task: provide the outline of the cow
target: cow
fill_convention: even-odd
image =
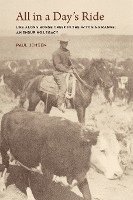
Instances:
[[[66,176],[69,184],[72,184],[73,180],[77,180],[77,185],[82,194],[83,194],[84,200],[91,200],[91,196],[86,176],[88,171],[90,167],[90,159],[97,168],[100,162],[100,167],[110,179],[121,176],[123,172],[119,165],[118,158],[118,149],[116,154],[114,145],[117,145],[115,135],[112,141],[110,135],[105,139],[105,134],[99,134],[99,131],[94,131],[83,128],[80,123],[76,123],[59,117],[52,117],[45,114],[33,112],[25,111],[21,109],[17,109],[12,111],[11,111],[3,116],[1,124],[1,148],[2,162],[5,167],[3,179],[5,179],[5,173],[9,165],[9,160],[6,152],[10,149],[10,151],[14,158],[28,171],[27,176],[28,181],[30,177],[30,173],[34,168],[34,172],[37,166],[41,166],[41,171],[47,182],[50,176],[49,174],[53,174],[59,176]],[[110,145],[112,148],[110,153],[109,151]],[[107,142],[110,143],[109,149],[107,143]],[[29,188],[27,183],[27,192]],[[107,160],[105,157],[109,156]],[[99,156],[101,158],[99,161]],[[94,151],[94,147],[96,147]]]
[[[133,77],[129,77],[128,80],[126,87],[126,88],[128,92],[128,97],[127,101],[128,105],[132,100],[133,102]]]
[[[118,89],[117,94],[118,92],[118,96],[122,101],[123,99],[123,103],[125,103],[127,99],[128,95],[128,90],[127,92],[126,86],[128,82],[128,77],[126,76],[122,76],[118,78]]]
[[[5,75],[1,75],[0,78],[0,86],[1,86],[5,85],[3,76]]]
[[[121,170],[120,162],[122,162],[120,159],[120,155],[121,149],[120,145],[118,141],[122,141],[119,139],[119,135],[116,136],[113,132],[113,131],[106,127],[106,130],[100,130],[100,132],[97,140],[97,144],[91,148],[91,155],[90,159],[91,167],[99,173],[102,173],[107,179],[112,180],[116,179],[122,176],[123,172],[122,168]],[[65,178],[64,177],[60,177],[54,176],[53,178],[55,182],[58,182],[62,184],[63,185],[68,186],[68,184]],[[74,182],[73,182],[72,186],[76,183]],[[132,147],[133,145],[133,140],[132,142]],[[133,155],[133,153],[132,153],[131,155]],[[132,151],[133,152],[133,149]]]
[[[4,66],[9,69],[12,73],[16,73],[18,71],[19,67],[18,63],[16,62],[18,61],[5,61]]]
[[[25,166],[29,168],[34,168],[41,163],[41,167],[43,174],[46,174],[47,169],[51,173],[60,176],[66,176],[69,183],[74,179],[76,179],[78,183],[78,186],[83,195],[85,200],[90,200],[91,197],[88,184],[86,178],[86,174],[89,169],[89,163],[91,152],[91,146],[96,144],[98,133],[94,134],[88,131],[86,134],[86,140],[84,134],[84,130],[82,130],[80,124],[74,123],[68,120],[61,120],[61,118],[46,116],[39,113],[29,112],[17,110],[18,111],[12,111],[4,115],[2,120],[1,127],[1,149],[2,161],[5,167],[8,168],[9,162],[7,156],[7,151],[10,149],[12,156],[17,160]],[[80,155],[82,159],[78,159]]]
[[[114,75],[113,77],[112,75],[112,79],[113,85],[111,88],[105,88],[104,91],[104,95],[107,101],[111,104],[113,100],[114,102],[116,98],[120,99],[120,101],[121,99],[124,105],[127,101],[129,94],[129,92],[127,88],[129,88],[128,83],[128,77],[126,76],[118,76],[118,77]]]

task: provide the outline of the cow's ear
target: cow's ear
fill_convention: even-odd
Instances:
[[[90,142],[90,140],[87,140],[84,138],[83,137],[80,143],[81,146],[86,146],[91,145]]]
[[[85,130],[83,131],[82,129],[82,141],[86,144],[90,143],[88,144],[93,145],[95,145],[97,143],[97,139],[99,135],[99,132],[101,131],[95,130],[97,131],[91,130]]]
[[[92,145],[96,145],[97,141],[100,131],[96,131],[92,133],[90,139],[90,144]]]
[[[83,138],[82,139],[81,144],[82,146],[91,145],[89,146],[93,145],[96,145],[97,141],[97,137],[94,137],[89,139]]]

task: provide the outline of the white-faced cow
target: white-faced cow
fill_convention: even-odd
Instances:
[[[122,76],[118,78],[118,94],[119,98],[123,100],[123,103],[125,103],[127,99],[128,95],[128,90],[127,92],[126,86],[128,82],[128,77],[126,76]]]
[[[128,84],[127,82],[126,88],[128,92],[128,98],[127,102],[128,104],[133,101],[133,77],[129,77],[128,80]]]
[[[72,184],[73,180],[77,180],[77,185],[79,189],[83,195],[84,200],[91,200],[91,196],[88,184],[86,175],[90,167],[90,158],[94,165],[98,167],[99,163],[108,178],[114,178],[115,174],[118,178],[122,175],[122,171],[117,160],[117,156],[114,151],[109,152],[108,142],[111,142],[111,147],[116,144],[115,141],[115,136],[113,140],[104,139],[105,135],[98,132],[93,132],[82,128],[81,124],[72,122],[58,117],[51,117],[45,114],[25,111],[20,109],[16,109],[4,115],[2,119],[1,126],[1,148],[2,162],[5,167],[4,173],[2,178],[5,179],[5,173],[9,165],[9,159],[7,155],[7,151],[9,150],[15,159],[28,171],[27,176],[27,180],[29,180],[31,171],[35,170],[37,166],[41,166],[41,171],[47,183],[49,178],[49,174],[53,174],[59,176],[66,176],[69,184]],[[108,173],[108,167],[111,163],[111,165],[109,169],[110,173]],[[96,149],[95,150],[91,147],[95,145]],[[109,154],[109,158],[105,160],[105,159]],[[102,165],[103,161],[105,163]],[[115,163],[115,166],[112,164]],[[115,153],[112,155],[110,154]]]
[[[104,89],[104,93],[105,97],[109,103],[112,103],[113,100],[114,102],[116,98],[118,98],[123,101],[122,102],[124,105],[127,101],[129,94],[129,90],[127,89],[128,85],[128,77],[126,76],[122,76],[116,77],[115,74],[112,78],[113,84],[114,85],[110,88],[109,89],[107,88]]]
[[[104,174],[104,176],[108,179],[113,180],[111,179],[116,179],[121,177],[123,173],[123,171],[120,165],[120,152],[121,150],[120,145],[114,133],[114,132],[109,129],[106,128],[106,130],[101,130],[98,137],[96,145],[92,146],[91,151],[91,156],[90,160],[91,166],[92,167],[98,172]],[[60,177],[54,176],[53,180],[56,182],[60,182],[63,185],[69,186],[65,178],[64,177]],[[75,185],[75,182],[73,182],[72,187]]]

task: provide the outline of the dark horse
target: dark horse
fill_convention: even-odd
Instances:
[[[75,75],[77,79],[76,82],[76,88],[75,95],[72,101],[75,108],[77,112],[78,120],[81,123],[85,123],[85,111],[88,106],[91,102],[91,98],[95,88],[96,88],[97,84],[101,84],[104,86],[102,87],[110,88],[112,85],[112,81],[110,77],[108,69],[106,68],[106,64],[104,60],[102,59],[96,59],[98,60],[93,60],[90,64],[90,68],[86,68],[79,77],[77,73]],[[20,100],[19,104],[21,108],[26,100],[26,97],[29,101],[29,105],[28,110],[30,111],[34,111],[36,107],[40,100],[44,101],[45,107],[44,112],[49,113],[51,110],[52,106],[58,107],[57,106],[57,101],[58,95],[48,94],[39,90],[39,85],[42,78],[42,76],[39,76],[34,79],[30,80],[32,81],[27,82],[25,86],[21,96],[20,95]]]

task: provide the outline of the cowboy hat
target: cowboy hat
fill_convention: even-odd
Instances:
[[[58,40],[59,41],[65,42],[69,42],[70,41],[67,36],[66,34],[62,34],[62,36],[61,34]]]

